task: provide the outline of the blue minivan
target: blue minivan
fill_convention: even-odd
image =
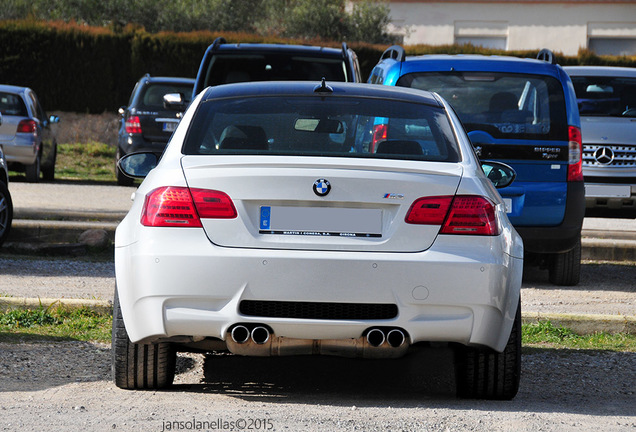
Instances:
[[[506,203],[506,210],[509,218],[523,239],[526,253],[526,263],[548,267],[550,281],[557,285],[577,285],[580,277],[581,231],[585,210],[580,121],[575,92],[570,79],[548,50],[540,51],[538,60],[503,56],[461,55],[430,55],[407,57],[402,46],[392,46],[385,51],[369,77],[369,83],[407,87],[437,92],[450,103],[466,129],[477,153],[482,160],[499,160],[513,167],[518,176],[510,186],[498,190]],[[405,132],[384,124],[376,124],[373,133],[373,141],[389,140],[394,133],[402,136]]]

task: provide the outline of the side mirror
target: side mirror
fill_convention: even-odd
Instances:
[[[183,94],[179,93],[168,93],[163,96],[163,104],[165,109],[180,111],[184,111],[187,107],[187,102]]]
[[[149,152],[142,152],[138,153],[133,153],[123,156],[117,163],[120,170],[127,176],[133,178],[143,178],[147,176],[151,170],[157,166],[159,157],[155,153]]]
[[[488,178],[493,184],[498,189],[507,187],[513,182],[516,177],[516,173],[513,168],[503,163],[495,161],[482,161],[481,163],[482,169]]]
[[[51,124],[55,124],[60,122],[60,118],[58,116],[52,115],[49,118],[49,123]]]
[[[126,110],[126,106],[122,106],[118,109],[118,113],[122,116],[124,116]]]

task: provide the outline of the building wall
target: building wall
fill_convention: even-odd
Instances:
[[[514,50],[549,48],[567,55],[576,55],[580,48],[590,48],[605,51],[619,51],[615,52],[599,52],[599,54],[609,54],[636,55],[636,1],[602,2],[563,1],[559,2],[523,1],[423,1],[393,1],[389,3],[392,22],[391,32],[404,35],[404,45],[419,44],[440,45],[467,42],[477,45]]]

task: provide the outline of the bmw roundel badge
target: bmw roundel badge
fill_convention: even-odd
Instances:
[[[331,188],[330,182],[328,180],[324,179],[319,179],[314,182],[313,186],[313,190],[316,195],[322,197],[326,196],[330,192]]]

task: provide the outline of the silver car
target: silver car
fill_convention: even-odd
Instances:
[[[584,67],[565,67],[566,72],[570,75],[577,97],[581,120],[583,148],[583,171],[585,182],[586,208],[636,209],[636,68],[586,66]]]
[[[0,111],[3,117],[3,122],[0,126],[0,144],[3,148],[6,160],[11,168],[25,172],[27,181],[36,183],[40,178],[40,172],[45,180],[53,180],[57,150],[57,145],[54,132],[50,126],[59,122],[59,118],[55,116],[47,117],[34,91],[27,87],[22,87],[7,85],[0,85]]]

